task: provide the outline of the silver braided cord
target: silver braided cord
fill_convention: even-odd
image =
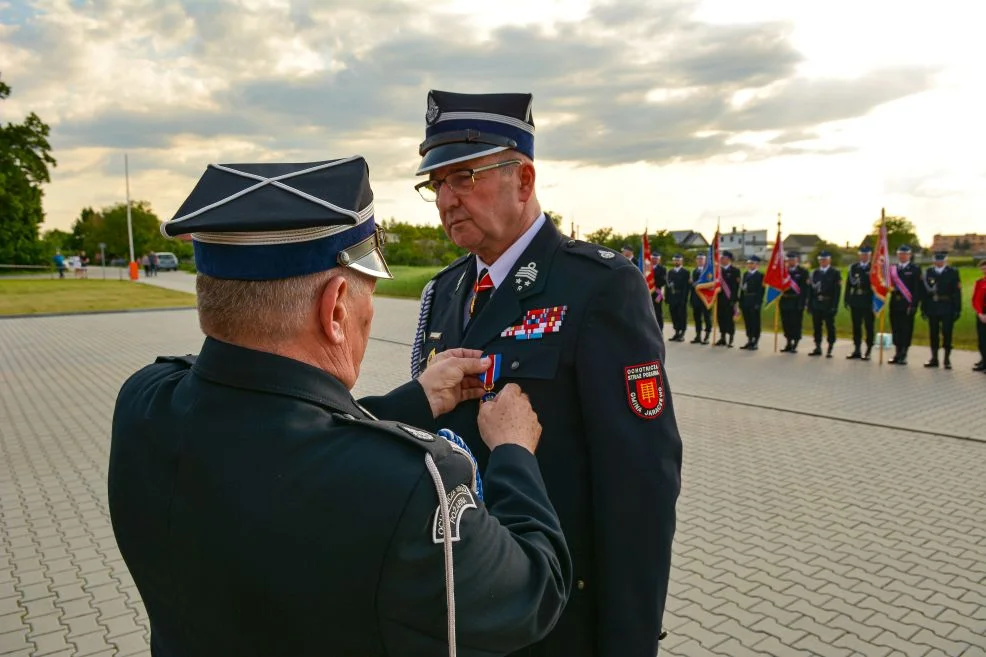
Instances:
[[[449,508],[445,488],[436,464],[430,453],[425,455],[425,460],[427,469],[432,478],[438,495],[441,514],[444,529],[443,538],[448,617],[448,633],[449,657],[456,657],[455,603],[454,590],[454,569]]]
[[[430,308],[434,294],[434,286],[435,280],[431,279],[427,284],[423,290],[421,298],[418,324],[414,340],[412,347],[410,369],[412,379],[417,377],[420,373],[422,368],[421,364],[422,352],[425,339],[425,333],[430,313]]]

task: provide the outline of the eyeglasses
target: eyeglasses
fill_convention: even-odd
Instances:
[[[467,195],[473,191],[476,183],[475,174],[511,165],[521,164],[520,160],[515,159],[504,161],[481,167],[456,171],[441,179],[427,180],[415,185],[415,189],[425,202],[436,202],[443,184],[458,196]]]

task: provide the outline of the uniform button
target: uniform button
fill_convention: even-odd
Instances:
[[[573,239],[571,239],[566,242],[566,247],[570,248],[574,247],[576,245],[576,241]]]
[[[520,364],[520,362],[515,360],[511,363],[510,368],[515,371],[519,368]]]
[[[585,583],[583,580],[579,579],[580,580],[577,580],[576,586],[578,590],[583,590],[585,587]]]

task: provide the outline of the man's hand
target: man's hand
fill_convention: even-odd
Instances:
[[[437,354],[417,379],[426,394],[432,413],[435,418],[454,409],[462,401],[480,398],[484,392],[481,380],[477,376],[487,370],[491,363],[490,358],[481,358],[483,353],[479,350],[456,348]]]
[[[491,451],[503,444],[518,444],[534,454],[539,443],[542,429],[536,414],[530,404],[529,397],[515,384],[511,383],[506,385],[496,398],[481,405],[478,417],[478,426],[482,439]]]

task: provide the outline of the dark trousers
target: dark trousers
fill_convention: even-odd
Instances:
[[[696,330],[697,333],[701,333],[703,329],[707,332],[710,332],[712,327],[711,315],[711,311],[703,305],[692,305],[693,317]]]
[[[786,306],[782,305],[780,308],[783,331],[785,338],[792,340],[800,340],[802,336],[802,331],[803,311],[798,305]]]
[[[986,362],[986,323],[980,321],[977,316],[975,320],[977,326],[978,344],[980,354],[983,361]]]
[[[760,309],[748,308],[743,307],[742,314],[746,329],[746,334],[749,340],[758,340],[761,335],[761,316]]]
[[[942,316],[928,316],[931,351],[936,353],[941,345],[947,351],[951,351],[954,320],[952,315]],[[943,340],[940,344],[940,333]]]
[[[815,343],[820,345],[822,340],[822,328],[824,323],[828,345],[834,344],[836,340],[835,318],[836,312],[826,309],[820,309],[813,312],[812,316],[813,320],[814,338]]]
[[[655,313],[659,327],[663,330],[664,324],[663,301],[659,302],[652,298],[654,307]]]
[[[675,330],[683,332],[687,329],[687,308],[686,303],[670,303],[669,305],[672,323]]]
[[[871,348],[874,343],[874,315],[870,308],[863,308],[851,307],[851,313],[853,332],[853,340],[856,350],[859,351],[862,341],[863,328],[865,325],[865,341],[867,348]]]
[[[909,349],[912,340],[914,323],[915,319],[913,313],[909,313],[906,306],[900,309],[891,309],[890,315],[891,329],[895,348],[900,352]]]
[[[735,322],[733,314],[733,305],[723,297],[718,300],[717,307],[717,319],[722,336],[732,336],[735,332]]]

